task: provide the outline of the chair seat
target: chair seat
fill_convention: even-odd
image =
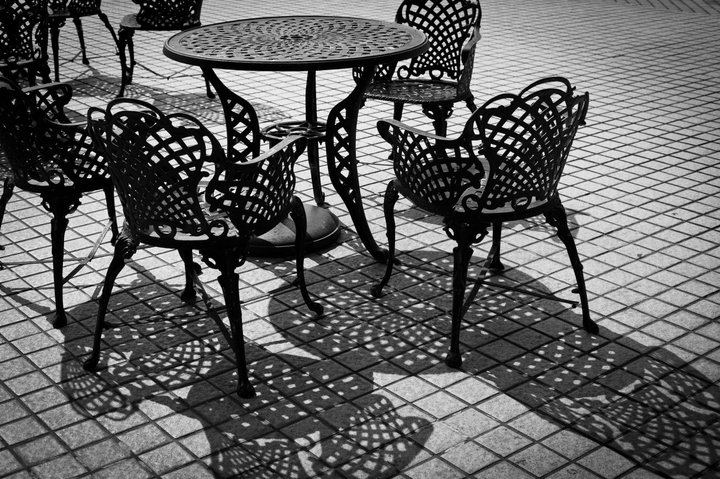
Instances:
[[[147,26],[139,22],[137,18],[138,14],[133,12],[132,14],[128,14],[123,17],[120,22],[120,27],[124,29],[140,30],[144,29],[158,31],[173,31],[185,29],[197,26],[200,26],[200,22],[192,24],[189,23],[181,25],[174,24],[164,27],[155,25]]]
[[[67,8],[57,8],[55,9],[49,8],[49,12],[48,17],[50,20],[57,19],[65,19],[75,17],[79,17],[99,14],[101,10],[96,9],[79,12],[74,12]]]
[[[426,103],[452,103],[466,99],[458,95],[458,88],[456,83],[444,81],[418,80],[396,80],[394,81],[382,82],[371,84],[366,91],[365,96],[370,98],[388,101],[400,101],[406,103],[413,103],[417,104]]]
[[[487,206],[481,209],[479,201],[483,194],[486,186],[486,180],[482,179],[480,187],[468,186],[462,193],[453,207],[453,212],[461,214],[469,214],[475,216],[479,214],[486,215],[499,215],[512,214],[517,216],[522,215],[522,211],[527,211],[531,215],[535,215],[537,210],[548,204],[548,198],[538,198],[534,195],[520,196],[516,196],[503,200],[496,200],[491,209]]]
[[[139,232],[140,236],[139,241],[158,246],[164,246],[174,248],[181,244],[194,249],[199,249],[236,244],[241,235],[240,231],[227,212],[223,211],[211,211],[209,205],[203,202],[200,207],[204,214],[205,220],[211,225],[218,225],[213,232],[218,234],[217,238],[207,234],[197,235],[187,231],[171,231],[170,226],[160,231],[152,226],[146,227]],[[252,238],[260,236],[271,229],[268,225],[256,230],[248,237]]]

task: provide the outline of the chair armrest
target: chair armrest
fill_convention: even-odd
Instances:
[[[290,136],[285,138],[266,152],[249,161],[237,163],[228,163],[220,166],[209,183],[205,193],[205,198],[211,211],[226,211],[237,230],[246,234],[262,234],[287,216],[291,205],[295,186],[294,163],[306,147],[307,140],[301,136]]]
[[[463,64],[467,63],[470,56],[473,52],[475,46],[481,38],[481,35],[479,27],[475,27],[472,34],[470,38],[463,46],[461,52],[461,60]]]
[[[268,159],[273,157],[294,143],[298,141],[303,143],[303,150],[298,152],[298,156],[304,149],[304,144],[305,142],[302,136],[298,135],[291,135],[286,137],[276,144],[271,147],[270,149],[251,160],[243,162],[228,163],[227,168],[228,171],[236,174],[241,174],[245,171],[251,171]]]
[[[109,175],[103,153],[97,147],[85,122],[62,123],[48,120],[45,124],[46,135],[41,147],[46,158],[52,158],[69,178],[75,182],[99,182],[109,180]]]
[[[411,133],[416,136],[442,142],[453,142],[454,140],[450,138],[436,134],[432,132],[413,127],[400,121],[393,119],[387,119],[377,121],[377,127],[382,137],[387,141],[391,143],[389,131],[390,127],[393,126]]]
[[[24,88],[23,92],[33,97],[35,101],[37,108],[44,113],[45,117],[49,120],[65,123],[71,122],[65,113],[64,108],[70,101],[72,97],[72,87],[69,83],[63,82],[45,84]]]
[[[460,197],[468,187],[481,188],[482,179],[487,171],[481,159],[477,156],[471,140],[463,137],[453,139],[420,130],[409,126],[395,120],[380,120],[377,125],[381,135],[392,147],[392,155],[393,167],[396,179],[395,184],[399,191],[413,203],[429,212],[445,216],[450,213]]]

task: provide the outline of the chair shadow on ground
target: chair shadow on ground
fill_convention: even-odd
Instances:
[[[335,467],[376,477],[390,477],[412,462],[434,430],[432,419],[407,404],[396,409],[399,400],[383,388],[386,383],[416,374],[441,380],[456,373],[441,362],[447,343],[449,278],[411,267],[393,277],[387,292],[379,301],[370,298],[369,287],[383,269],[366,256],[354,255],[307,270],[309,279],[327,306],[327,315],[318,321],[303,313],[301,295],[292,288],[270,299],[268,315],[262,314],[263,305],[244,308],[247,328],[272,327],[247,349],[250,367],[258,398],[240,401],[235,394],[235,373],[228,346],[202,307],[183,306],[178,296],[182,284],[156,283],[151,272],[133,267],[144,276],[140,278],[112,296],[110,319],[126,323],[105,333],[105,339],[117,353],[105,346],[98,374],[87,374],[80,365],[89,352],[96,303],[86,303],[68,311],[74,318],[64,330],[66,351],[61,384],[76,410],[87,416],[134,423],[132,416],[147,416],[189,435],[181,441],[221,477],[251,471],[270,465],[276,473],[296,477],[323,474]],[[580,329],[580,315],[553,300],[542,300],[516,292],[482,292],[466,315],[463,333],[464,371],[482,380],[510,401],[596,444],[604,444],[634,463],[653,457],[654,471],[667,476],[683,475],[717,462],[719,388],[717,384],[664,347],[649,347],[601,326],[601,336],[590,337]],[[451,256],[432,251],[419,251],[414,257],[429,259],[449,271]],[[515,268],[496,280],[518,280],[541,290],[548,289]],[[332,281],[317,279],[330,268],[341,269]],[[158,311],[153,312],[139,303],[140,298]],[[345,461],[362,453],[362,460]]]
[[[290,477],[311,477],[326,473],[334,467],[343,467],[348,471],[361,471],[372,477],[390,477],[414,459],[428,430],[417,433],[412,441],[398,431],[418,431],[428,424],[425,419],[396,412],[385,397],[373,395],[370,382],[364,381],[360,390],[354,382],[333,391],[310,387],[309,376],[295,368],[319,362],[287,344],[288,350],[272,352],[275,337],[267,348],[251,344],[247,351],[251,374],[258,396],[250,401],[236,397],[236,376],[232,352],[200,301],[196,307],[184,305],[177,296],[182,287],[180,279],[158,283],[139,262],[131,264],[140,277],[123,280],[111,298],[108,320],[122,325],[105,331],[99,371],[93,375],[83,370],[82,362],[90,352],[91,339],[87,331],[93,327],[97,306],[94,301],[71,308],[69,325],[61,331],[65,338],[61,387],[69,397],[75,410],[84,416],[122,424],[146,416],[191,434],[182,442],[206,463],[216,477],[227,477],[247,474],[260,478],[270,465],[274,474]],[[349,395],[362,396],[363,407],[350,412],[345,406],[338,410],[332,408]],[[357,441],[372,452],[356,463],[348,462],[357,452]],[[297,316],[310,325],[314,319],[299,306]],[[348,426],[337,433],[326,421],[340,421]],[[160,430],[149,425],[146,434],[155,437]],[[253,312],[244,310],[244,319],[252,324]],[[204,277],[207,286],[214,286],[214,277]],[[132,449],[132,441],[118,434]],[[288,294],[292,296],[296,288],[290,288]],[[149,307],[139,304],[140,297]]]
[[[158,76],[159,87],[146,84],[134,83],[126,88],[125,96],[150,101],[167,113],[181,111],[191,114],[209,127],[213,125],[225,125],[221,104],[218,98],[210,99],[194,90],[183,93],[168,89],[167,85],[162,84],[168,80]],[[94,105],[102,107],[116,97],[120,78],[103,74],[95,70],[91,76],[81,77],[69,80],[73,87],[73,99],[80,101],[87,99]],[[289,119],[288,112],[281,109],[270,103],[253,99],[252,103],[261,122],[275,122]],[[204,80],[198,69],[193,76],[197,77],[197,84],[198,88],[204,89]],[[76,110],[79,116],[85,116],[80,104]],[[224,127],[221,131],[216,131],[224,136]],[[98,105],[97,99],[101,100]]]
[[[609,329],[600,321],[601,336],[589,336],[583,329],[580,311],[551,299],[540,299],[524,293],[484,287],[465,316],[461,338],[465,360],[462,369],[494,388],[505,397],[508,409],[515,405],[595,443],[605,445],[636,464],[648,462],[658,474],[682,478],[702,471],[719,461],[720,420],[716,412],[720,406],[720,389],[716,382],[668,347],[644,344]],[[396,271],[384,296],[376,301],[370,295],[371,278],[380,279],[383,267],[360,255],[339,260],[348,270],[339,272],[331,284],[326,281],[321,288],[331,312],[317,322],[332,332],[323,338],[310,322],[287,329],[271,302],[270,322],[299,348],[335,356],[345,349],[348,341],[375,356],[379,362],[369,370],[375,378],[398,374],[398,366],[405,369],[405,376],[417,373],[438,384],[437,375],[452,375],[455,371],[442,364],[448,343],[452,255],[422,249],[401,257],[408,266],[405,275]],[[491,278],[495,283],[527,286],[540,293],[550,293],[550,289],[515,267]],[[449,272],[443,276],[416,267],[419,257]],[[566,455],[573,459],[581,453],[583,441],[577,439]],[[569,289],[556,295],[563,298],[573,298]],[[624,312],[613,315],[613,319],[622,324]],[[476,260],[470,274],[477,273],[481,262]],[[592,312],[596,320],[602,319],[600,312]],[[505,259],[512,261],[512,252]]]
[[[415,460],[433,431],[433,421],[412,407],[395,408],[399,400],[383,388],[386,382],[416,374],[442,377],[457,374],[442,363],[449,335],[450,277],[412,268],[413,262],[428,260],[451,272],[452,257],[433,250],[422,250],[400,256],[410,266],[406,274],[395,272],[382,299],[374,300],[368,291],[384,268],[365,255],[353,255],[308,269],[311,293],[320,293],[328,313],[319,321],[306,314],[298,291],[291,289],[258,308],[245,309],[244,316],[249,329],[269,324],[272,330],[248,348],[248,362],[259,397],[245,402],[235,396],[235,375],[231,350],[202,306],[183,306],[179,298],[181,283],[158,282],[139,262],[132,266],[143,278],[117,288],[111,300],[109,319],[123,324],[106,332],[104,338],[119,354],[104,348],[98,374],[84,372],[82,362],[89,354],[97,304],[93,301],[69,308],[70,321],[62,331],[65,347],[61,386],[80,414],[120,422],[136,417],[166,418],[171,427],[187,427],[183,444],[203,459],[218,477],[270,466],[278,473],[291,476],[316,475],[335,467],[376,477],[393,475]],[[602,335],[593,337],[581,330],[581,316],[563,304],[519,293],[483,289],[466,315],[463,327],[463,369],[539,416],[599,444],[604,444],[635,463],[652,457],[655,471],[669,477],[718,463],[720,390],[715,382],[667,347],[647,346],[600,325]],[[169,95],[163,90],[136,85],[129,91],[153,97],[172,108],[198,111],[196,102],[218,102],[196,94]],[[76,98],[103,97],[116,78],[90,77],[74,82]],[[496,280],[513,280],[546,293],[549,289],[517,268],[511,268]],[[205,108],[203,121],[220,121],[220,108]],[[4,293],[16,295],[16,300],[33,308],[33,300],[0,285]],[[364,449],[362,461],[347,460],[358,455],[357,443]],[[358,241],[350,240],[347,244],[359,251]],[[612,317],[622,325],[624,312]],[[214,279],[203,278],[214,288]]]

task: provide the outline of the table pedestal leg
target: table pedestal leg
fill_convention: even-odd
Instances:
[[[348,97],[336,105],[329,114],[327,122],[326,139],[327,156],[329,173],[333,186],[344,202],[351,216],[355,228],[363,244],[375,259],[382,262],[386,261],[387,253],[378,246],[370,230],[364,210],[358,176],[357,166],[356,143],[357,123],[359,110],[362,104],[364,92],[371,81],[375,71],[375,67],[366,67],[357,83],[355,88]]]
[[[313,188],[313,194],[317,205],[322,206],[325,202],[325,196],[322,187],[319,160],[319,154],[318,139],[310,139],[306,150],[310,169]],[[309,126],[318,124],[317,117],[316,72],[312,70],[307,72],[306,93],[306,99],[305,103],[306,107],[306,122]]]

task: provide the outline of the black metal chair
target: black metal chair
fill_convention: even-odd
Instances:
[[[115,217],[114,194],[106,163],[94,146],[85,122],[69,122],[63,108],[71,100],[72,90],[70,85],[58,83],[30,87],[23,90],[11,80],[0,76],[0,144],[10,163],[12,175],[5,178],[0,205],[2,215],[15,187],[41,195],[43,207],[52,214],[51,227],[52,256],[56,313],[52,326],[58,328],[64,326],[67,322],[63,299],[63,285],[68,278],[63,278],[64,252],[64,237],[68,223],[67,216],[79,207],[83,194],[99,190],[104,190],[114,240],[118,233]],[[0,263],[0,269],[7,266],[11,263]],[[20,262],[21,265],[38,261]]]
[[[49,7],[49,26],[54,62],[54,68],[55,82],[59,81],[59,34],[60,28],[64,26],[67,20],[71,18],[75,25],[81,49],[82,60],[83,64],[88,65],[89,61],[87,56],[81,17],[97,15],[111,35],[113,39],[114,46],[117,47],[118,40],[115,32],[110,23],[106,14],[102,12],[101,5],[101,0],[50,0]]]
[[[389,245],[389,259],[384,277],[371,291],[377,298],[390,278],[395,258],[395,225],[393,209],[399,192],[420,209],[443,217],[445,233],[457,242],[454,252],[452,324],[450,349],[445,362],[452,367],[460,367],[459,335],[464,312],[476,293],[476,288],[465,301],[468,268],[472,253],[471,245],[480,242],[493,226],[493,241],[485,267],[490,270],[502,270],[500,247],[502,223],[543,215],[565,245],[575,274],[582,312],[584,328],[591,333],[598,333],[598,327],[590,318],[587,295],[581,264],[558,191],[558,184],[578,127],[584,120],[588,103],[588,93],[576,97],[569,82],[565,78],[553,77],[534,82],[517,95],[505,94],[489,100],[469,118],[461,135],[453,139],[422,132],[394,120],[377,122],[380,135],[392,145],[392,157],[396,178],[389,183],[385,194],[384,207]]]
[[[229,332],[219,316],[211,313],[236,355],[239,396],[247,398],[254,396],[254,389],[248,378],[244,348],[237,268],[244,263],[251,239],[268,231],[290,214],[295,222],[297,282],[306,305],[319,316],[324,308],[309,297],[304,277],[304,243],[306,220],[302,202],[294,195],[295,177],[292,166],[305,147],[306,139],[290,136],[259,156],[236,162],[229,160],[216,137],[196,119],[182,113],[166,115],[148,103],[121,98],[110,102],[105,111],[91,109],[88,113],[96,141],[106,153],[112,178],[123,206],[125,222],[115,247],[115,252],[107,273],[100,299],[92,354],[85,363],[86,369],[93,370],[97,367],[106,312],[115,279],[140,244],[177,249],[185,265],[186,285],[180,297],[188,303],[196,297],[195,285],[204,291],[197,275],[198,266],[192,261],[192,250],[198,250],[205,264],[220,271],[218,280],[223,291],[230,327]],[[212,176],[205,186],[202,182],[211,172]]]
[[[394,102],[394,119],[401,121],[404,104],[420,104],[425,115],[432,119],[436,134],[446,135],[447,119],[451,116],[455,103],[463,101],[472,112],[476,109],[470,86],[474,63],[475,47],[480,38],[481,7],[478,0],[404,0],[398,8],[395,19],[397,23],[406,24],[423,32],[428,37],[429,49],[407,62],[380,66],[365,94],[365,98]],[[354,75],[357,79],[363,70],[354,69]]]
[[[201,25],[201,12],[203,0],[132,0],[141,6],[138,13],[125,15],[121,20],[118,35],[118,47],[122,71],[121,85],[118,96],[123,96],[127,85],[132,83],[134,71],[136,63],[134,55],[134,35],[136,31],[171,31],[184,30]],[[209,81],[205,78],[207,97],[214,98]],[[129,63],[126,54],[126,49],[129,54]]]
[[[47,0],[7,0],[0,3],[0,74],[16,80],[16,73],[26,73],[30,85],[36,84],[36,77],[41,77],[44,82],[50,82],[49,69],[47,62],[47,27],[48,23]]]

